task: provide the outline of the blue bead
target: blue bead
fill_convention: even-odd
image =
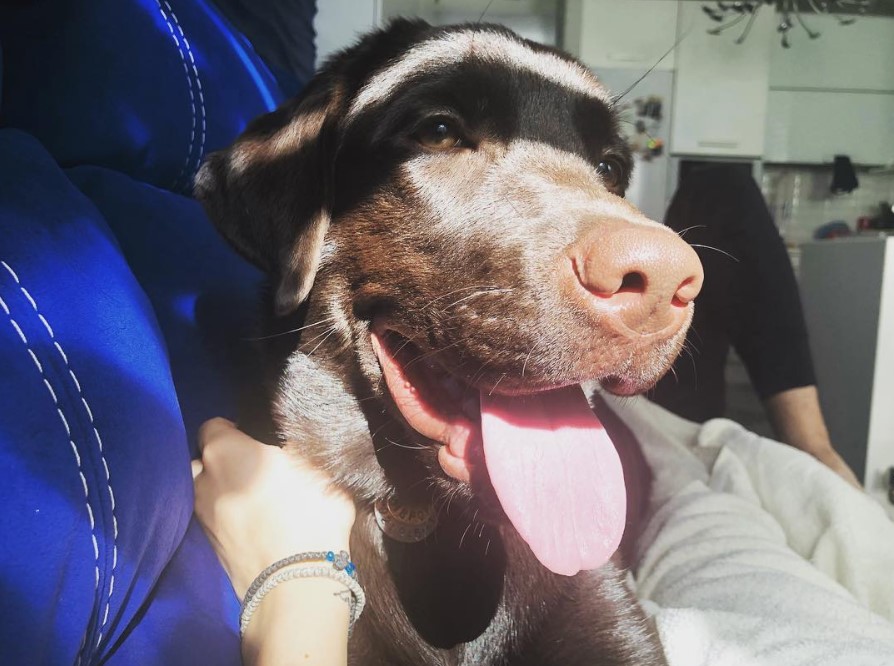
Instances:
[[[330,562],[334,561],[335,556],[333,551],[328,551],[326,554],[326,560]]]
[[[355,567],[353,563],[349,563],[345,569],[345,570],[349,575],[353,575],[355,570]]]

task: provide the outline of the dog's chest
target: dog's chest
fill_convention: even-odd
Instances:
[[[417,544],[400,544],[382,536],[374,525],[367,525],[361,530],[355,530],[352,546],[357,560],[363,563],[362,582],[367,591],[368,605],[351,645],[352,664],[376,664],[426,666],[492,666],[524,663],[516,655],[524,651],[525,644],[535,640],[549,608],[558,602],[551,585],[537,585],[538,579],[546,577],[535,571],[525,572],[499,536],[482,528],[470,537],[468,531],[457,532],[459,525],[442,527],[431,538]]]

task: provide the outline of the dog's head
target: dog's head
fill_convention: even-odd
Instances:
[[[617,460],[575,384],[596,379],[614,393],[629,394],[648,388],[666,371],[681,347],[702,277],[696,254],[671,231],[649,220],[623,199],[632,163],[608,92],[586,68],[570,57],[488,24],[435,28],[420,22],[399,21],[331,59],[299,99],[254,122],[229,150],[212,155],[199,173],[196,190],[219,229],[242,254],[269,272],[275,283],[275,310],[285,317],[306,301],[306,329],[285,370],[278,406],[283,434],[308,437],[307,450],[365,500],[389,495],[400,474],[389,474],[389,464],[408,467],[443,491],[498,498],[503,510],[540,557],[541,551],[567,548],[556,528],[524,524],[539,521],[610,523],[577,563],[560,564],[550,555],[541,557],[552,569],[571,572],[605,555],[624,512]],[[389,419],[405,430],[380,442],[369,434],[384,406]],[[294,424],[324,422],[354,424],[326,440]],[[391,443],[404,462],[381,464]],[[306,371],[311,365],[329,384],[316,386]],[[288,380],[302,374],[304,387]]]

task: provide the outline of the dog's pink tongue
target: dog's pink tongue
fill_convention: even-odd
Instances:
[[[622,467],[617,452],[601,423],[590,408],[581,388],[576,386],[531,396],[515,397],[481,394],[482,433],[486,465],[493,487],[508,518],[542,564],[555,573],[569,575],[598,567],[607,562],[619,545],[626,521],[626,495]]]

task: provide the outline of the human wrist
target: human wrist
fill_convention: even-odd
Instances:
[[[268,567],[297,553],[350,551],[350,532],[353,522],[343,521],[327,525],[325,529],[311,530],[290,529],[286,531],[277,532],[277,539],[246,544],[237,552],[230,552],[222,558],[226,569],[238,597],[242,599],[254,579]]]
[[[272,563],[258,574],[251,584],[242,599],[246,604],[273,575],[293,568],[318,569],[322,568],[322,575],[339,578],[339,574],[346,574],[351,578],[355,578],[355,566],[346,550],[334,551],[305,551],[296,553]],[[306,575],[312,573],[305,570]]]
[[[324,578],[298,578],[286,582],[272,590],[259,607],[255,616],[242,637],[242,650],[244,662],[253,666],[271,664],[282,665],[285,657],[293,658],[299,648],[302,654],[312,659],[339,646],[338,651],[343,653],[345,661],[350,618],[350,607],[343,597],[344,588],[337,581]],[[283,653],[278,646],[288,645],[288,653]]]
[[[274,563],[259,573],[244,596],[240,618],[240,634],[244,634],[252,619],[266,597],[282,584],[298,579],[329,579],[343,586],[340,595],[350,608],[350,622],[351,628],[363,611],[366,601],[365,592],[356,579],[356,568],[346,551],[315,551],[298,553]]]
[[[350,602],[345,600],[345,587],[336,580],[322,577],[313,577],[305,578],[297,577],[278,585],[267,594],[244,631],[243,640],[251,641],[259,634],[263,634],[266,626],[273,617],[278,623],[287,615],[295,619],[306,620],[308,616],[318,616],[343,628],[347,633],[350,617]]]

